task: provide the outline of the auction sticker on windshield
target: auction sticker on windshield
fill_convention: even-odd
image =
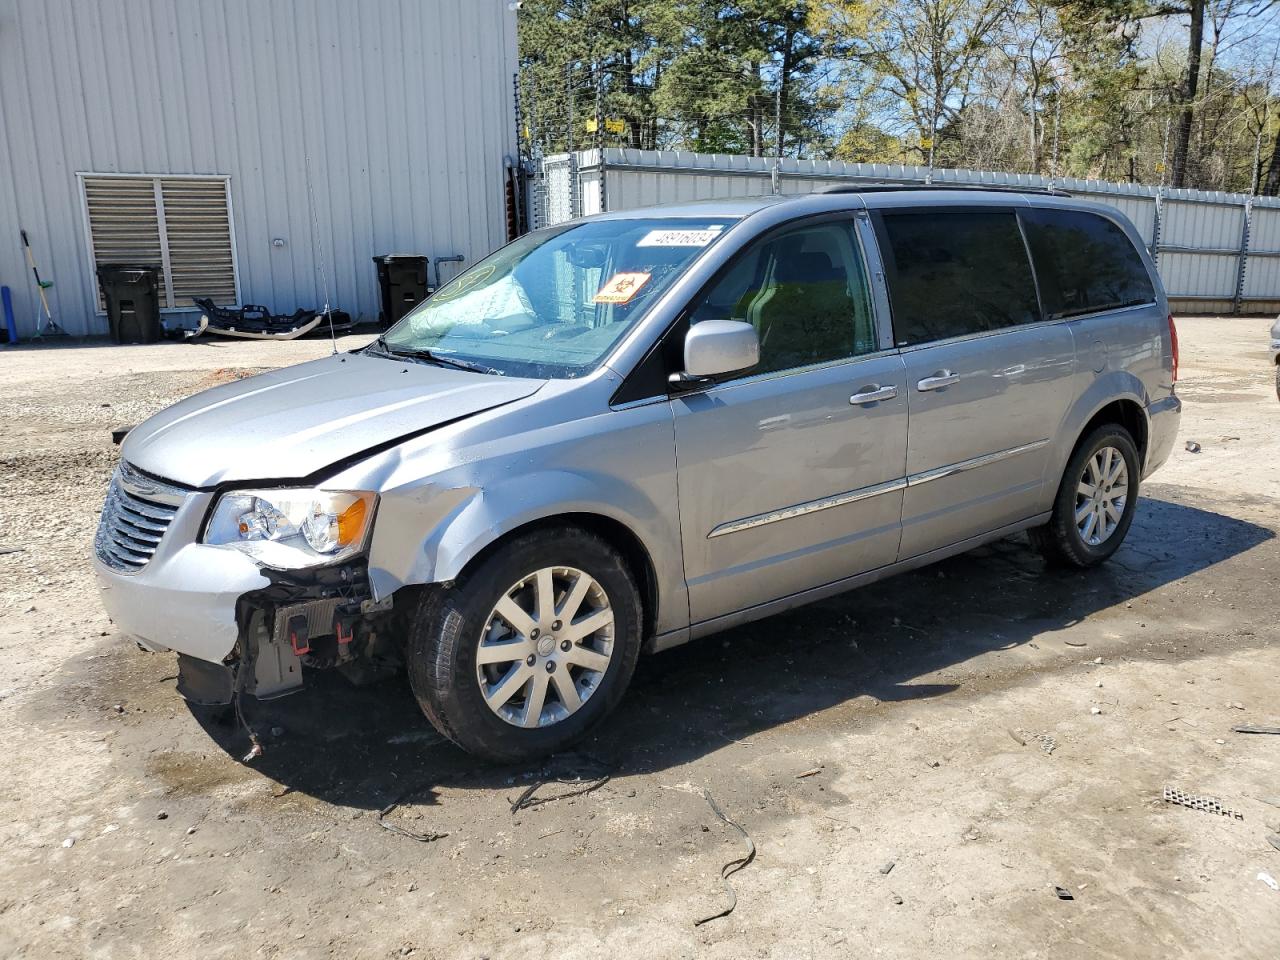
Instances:
[[[614,275],[608,282],[604,284],[593,298],[593,302],[599,304],[624,304],[630,301],[650,278],[651,274],[644,272],[621,272]]]
[[[649,231],[636,245],[640,247],[704,247],[717,238],[724,228],[718,226],[707,229],[657,229]]]

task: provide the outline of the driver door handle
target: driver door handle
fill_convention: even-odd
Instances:
[[[849,399],[850,404],[856,405],[873,403],[892,399],[897,396],[897,388],[893,385],[883,386],[873,385],[863,389],[859,392],[852,395]]]
[[[917,381],[917,390],[924,392],[942,389],[954,385],[960,381],[960,376],[948,370],[941,370],[930,376]]]

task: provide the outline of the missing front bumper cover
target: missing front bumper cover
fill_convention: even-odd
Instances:
[[[238,690],[262,700],[274,699],[299,690],[303,684],[302,657],[292,648],[288,639],[279,639],[266,630],[262,617],[255,616],[242,635],[242,657],[230,663],[213,663],[179,653],[178,692],[191,703],[208,706],[229,704]]]

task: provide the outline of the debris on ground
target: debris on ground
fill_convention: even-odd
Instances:
[[[1045,753],[1051,755],[1056,748],[1057,742],[1053,736],[1042,733],[1029,735],[1030,740],[1037,743]]]
[[[67,837],[62,843],[63,848],[71,848],[75,843],[75,837]]]
[[[879,867],[879,872],[883,875],[887,875],[895,868],[895,861],[890,861]]]
[[[727,862],[721,867],[720,876],[730,896],[730,903],[726,908],[714,914],[695,921],[694,926],[700,926],[706,923],[729,915],[737,906],[737,897],[732,885],[728,880],[729,876],[743,869],[755,859],[756,849],[754,842],[744,828],[727,817],[708,790],[704,790],[703,795],[714,813],[719,819],[739,832],[747,845],[747,852],[745,856]]]
[[[818,766],[804,771],[796,775],[796,779],[802,779],[814,776],[822,772],[823,768],[821,764]]]
[[[1269,844],[1278,851],[1280,851],[1280,834],[1271,834],[1266,837]]]
[[[1201,452],[1201,444],[1193,440],[1188,440],[1185,445],[1185,449],[1189,452],[1193,453],[1197,453]]]
[[[1184,806],[1196,810],[1223,816],[1238,820],[1244,820],[1242,813],[1223,807],[1222,802],[1219,798],[1186,793],[1176,788],[1165,786],[1163,791],[1162,798],[1165,802]]]
[[[591,758],[586,758],[601,771],[592,776],[562,776],[553,778],[539,779],[523,791],[515,801],[511,802],[510,812],[513,816],[521,810],[591,793],[606,785],[611,780],[612,770],[606,768],[606,764]],[[534,793],[550,783],[557,783],[567,785],[574,788],[548,797],[535,797]]]
[[[1064,640],[1064,644],[1069,646],[1076,647],[1086,647],[1088,646],[1087,642],[1079,641],[1068,640]]]
[[[902,905],[904,902],[901,896],[896,893],[892,895],[892,901],[897,905]]]
[[[1280,884],[1269,873],[1263,872],[1259,872],[1257,878],[1273,890],[1280,891]]]
[[[1232,727],[1232,731],[1236,733],[1248,734],[1280,735],[1280,727],[1267,727],[1244,725]]]
[[[1007,731],[1010,737],[1016,742],[1025,747],[1027,743],[1025,739],[1012,729],[1008,729]]]
[[[391,802],[378,811],[377,820],[379,826],[395,834],[423,843],[429,843],[448,837],[449,833],[432,831],[424,832],[416,832],[387,821],[386,817],[400,806],[405,799],[421,790],[423,786],[419,784],[404,791]]]
[[[1059,900],[1068,901],[1074,900],[1073,894],[1068,890],[1060,886],[1055,886],[1055,894]]]

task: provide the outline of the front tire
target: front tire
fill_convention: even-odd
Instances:
[[[1116,424],[1104,424],[1093,431],[1080,443],[1067,465],[1055,501],[1050,521],[1046,525],[1028,531],[1032,544],[1052,563],[1080,568],[1092,567],[1108,559],[1121,545],[1132,522],[1137,502],[1140,472],[1138,452],[1132,437],[1124,427]]]
[[[526,762],[567,748],[613,710],[626,690],[638,658],[642,636],[641,604],[635,582],[621,555],[602,539],[576,527],[533,530],[505,543],[447,589],[425,591],[410,625],[407,660],[412,689],[425,715],[442,734],[470,753],[497,762]]]

